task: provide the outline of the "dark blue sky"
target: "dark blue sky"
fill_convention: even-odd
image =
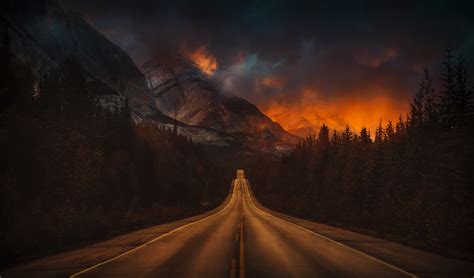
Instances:
[[[255,103],[264,110],[271,110],[269,106],[286,105],[293,108],[309,104],[319,107],[349,100],[361,102],[380,98],[392,100],[391,109],[406,110],[404,105],[413,93],[424,67],[436,70],[445,49],[449,48],[461,52],[471,61],[474,57],[474,5],[467,1],[225,1],[148,1],[62,0],[63,7],[83,13],[86,20],[129,53],[139,66],[152,57],[159,57],[166,49],[187,53],[203,47],[211,57],[215,57],[218,67],[213,77],[222,85],[223,90],[242,96]]]

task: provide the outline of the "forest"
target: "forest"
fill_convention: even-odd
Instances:
[[[229,191],[229,185],[236,167],[244,167],[257,199],[268,208],[308,219],[372,233],[443,253],[459,252],[474,253],[474,146],[474,117],[473,94],[468,78],[468,65],[464,58],[446,53],[439,79],[441,86],[436,86],[430,73],[426,69],[410,105],[410,112],[395,122],[381,123],[373,135],[365,128],[356,132],[347,127],[340,132],[323,124],[318,134],[307,137],[289,153],[279,157],[265,153],[251,155],[223,154],[200,145],[179,134],[176,127],[167,129],[146,121],[135,123],[126,99],[102,82],[87,74],[73,57],[39,77],[28,61],[16,59],[11,52],[7,41],[0,50],[0,211],[2,222],[0,229],[0,265],[4,266],[87,244],[119,234],[206,211],[221,203]],[[104,94],[114,100],[112,105],[103,105]],[[228,155],[223,159],[217,159],[218,155]]]
[[[6,265],[90,243],[117,234],[199,213],[210,209],[221,203],[227,195],[232,174],[212,160],[204,148],[179,135],[176,129],[161,128],[145,121],[136,124],[132,121],[130,109],[125,101],[109,87],[87,75],[72,57],[39,79],[35,75],[29,63],[13,58],[7,44],[1,49],[0,96],[0,150],[2,158],[0,164],[0,211],[2,222],[0,233],[1,264]],[[116,104],[108,108],[100,104],[100,96],[105,93],[115,94]]]
[[[354,133],[349,127],[342,131],[331,130],[324,124],[317,135],[308,137],[289,154],[277,159],[261,155],[247,172],[257,198],[268,208],[304,218],[369,232],[435,251],[451,254],[474,254],[474,147],[473,140],[474,130],[473,95],[467,79],[468,71],[466,60],[447,51],[442,66],[439,90],[434,84],[432,76],[426,69],[424,75],[410,104],[410,111],[407,117],[401,117],[397,123],[389,122],[385,125],[380,124],[373,137],[366,128]]]

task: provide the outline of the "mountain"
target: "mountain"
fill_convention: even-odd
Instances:
[[[28,0],[10,1],[3,2],[0,17],[5,27],[2,32],[8,31],[11,38],[11,47],[15,52],[17,58],[29,63],[41,73],[45,73],[49,69],[58,65],[68,58],[73,57],[77,60],[90,77],[101,81],[123,97],[128,99],[131,106],[138,115],[146,117],[156,114],[157,110],[141,73],[128,55],[117,46],[112,43],[82,19],[81,15],[66,11],[55,2],[47,0]]]
[[[320,127],[312,123],[302,116],[296,118],[292,117],[289,113],[280,113],[275,115],[270,115],[272,119],[278,122],[283,124],[286,130],[290,133],[298,136],[303,138],[307,136],[317,134]]]
[[[145,76],[126,53],[87,23],[79,14],[65,10],[53,0],[7,0],[0,3],[0,38],[4,38],[7,31],[15,58],[31,65],[38,78],[52,69],[56,68],[67,59],[74,58],[83,69],[90,81],[98,81],[105,86],[100,96],[102,105],[114,105],[128,99],[134,121],[151,121],[158,125],[172,128],[176,125],[179,133],[192,138],[194,142],[220,146],[237,146],[252,147],[259,146],[272,152],[275,148],[287,148],[299,139],[289,134],[262,113],[252,104],[240,98],[220,94],[206,75],[190,62],[179,55],[161,57],[162,65],[150,64]]]
[[[101,96],[101,103],[114,103],[127,99],[132,109],[132,115],[136,121],[152,121],[161,126],[166,126],[172,128],[176,123],[181,134],[191,137],[196,142],[222,146],[238,145],[237,140],[229,135],[209,128],[192,126],[184,123],[178,122],[162,114],[156,106],[150,91],[147,86],[145,77],[127,54],[88,24],[80,15],[73,12],[66,11],[54,1],[46,0],[19,0],[13,1],[7,0],[0,3],[0,38],[4,38],[7,31],[15,58],[31,65],[38,76],[44,75],[51,69],[55,68],[67,59],[72,57],[78,62],[86,73],[89,79],[101,81],[105,86]]]
[[[176,57],[171,59],[158,59],[147,62],[141,68],[147,79],[147,83],[152,92],[155,99],[155,104],[162,113],[184,123],[211,128],[235,137],[238,141],[251,148],[265,149],[269,151],[286,149],[301,139],[285,131],[279,124],[274,122],[259,110],[256,106],[245,100],[234,95],[222,94],[207,75],[200,70],[192,63],[183,58]],[[169,65],[169,60],[175,61],[173,65]]]

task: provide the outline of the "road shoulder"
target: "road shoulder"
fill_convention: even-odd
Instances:
[[[26,277],[30,276],[45,277],[62,277],[69,276],[82,270],[116,257],[128,251],[136,248],[153,240],[178,228],[200,220],[212,215],[224,208],[229,202],[232,194],[228,194],[224,202],[216,208],[204,213],[179,220],[154,226],[118,236],[80,248],[45,257],[0,271],[0,276],[9,277]]]
[[[297,225],[310,231],[344,245],[401,269],[416,276],[427,277],[474,277],[474,263],[467,261],[445,257],[440,255],[411,247],[384,239],[347,230],[340,228],[295,217],[271,210],[261,205],[250,190],[252,200],[258,208],[272,215]]]

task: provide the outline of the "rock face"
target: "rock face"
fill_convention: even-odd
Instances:
[[[175,72],[172,66],[158,62],[150,61],[141,68],[148,81],[149,88],[152,90],[156,106],[166,115],[187,124],[207,127],[231,135],[247,146],[269,151],[287,148],[301,139],[286,132],[280,125],[274,122],[260,111],[256,106],[237,96],[221,94],[210,79],[196,67],[189,63],[186,67],[182,67],[183,61]]]
[[[169,128],[170,130],[176,127],[178,133],[192,139],[196,143],[200,143],[202,144],[228,148],[228,147],[237,148],[241,148],[242,144],[234,137],[219,131],[209,128],[198,126],[194,126],[183,123],[176,120],[170,117],[163,115],[161,113],[152,117],[145,119],[145,121],[150,121],[161,126]]]
[[[74,57],[91,77],[98,79],[128,100],[133,109],[141,116],[151,116],[157,112],[153,99],[150,94],[143,76],[131,59],[127,54],[94,29],[77,14],[63,10],[56,2],[48,0],[20,0],[16,1],[8,0],[1,4],[1,10],[2,32],[8,31],[11,38],[12,48],[18,58],[28,61],[40,71],[46,71],[50,68],[56,66],[67,58]]]
[[[141,71],[127,54],[88,24],[79,14],[66,11],[53,0],[8,0],[0,2],[0,39],[7,31],[10,38],[10,45],[17,59],[30,63],[37,74],[41,75],[56,67],[69,58],[75,58],[91,80],[100,80],[104,85],[104,93],[99,96],[104,104],[110,100],[127,99],[131,107],[133,116],[136,121],[151,121],[158,125],[170,127],[177,126],[178,132],[190,137],[196,142],[220,146],[252,146],[259,150],[264,149],[271,151],[280,148],[285,148],[299,139],[289,134],[257,109],[254,105],[238,97],[220,94],[206,75],[186,59],[178,55],[161,58],[162,63],[151,62],[145,65]]]
[[[180,133],[190,137],[196,142],[221,146],[229,146],[238,145],[236,139],[229,135],[209,128],[191,126],[185,123],[177,122],[161,113],[155,104],[155,100],[147,86],[147,81],[142,73],[127,54],[83,20],[81,16],[75,13],[66,11],[54,1],[48,0],[8,0],[0,2],[0,38],[4,37],[4,32],[8,32],[11,47],[17,59],[30,63],[39,76],[56,67],[65,60],[72,57],[76,59],[87,74],[89,78],[101,81],[106,87],[101,98],[101,103],[106,103],[115,99],[127,99],[132,109],[132,113],[136,121],[144,120],[153,122],[158,125],[172,128],[176,123]]]

